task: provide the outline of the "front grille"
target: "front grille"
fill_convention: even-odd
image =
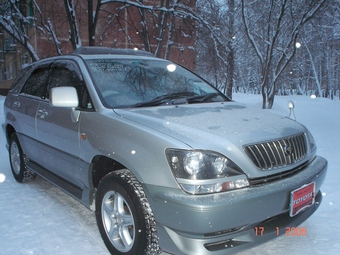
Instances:
[[[307,150],[306,141],[305,135],[303,133],[296,135],[292,136],[281,139],[257,144],[247,145],[243,148],[253,162],[259,169],[264,170],[271,170],[279,168],[298,162],[302,160],[306,157]]]

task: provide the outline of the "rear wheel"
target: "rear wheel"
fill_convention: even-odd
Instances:
[[[26,169],[25,156],[23,152],[17,136],[16,133],[13,133],[10,138],[9,145],[9,155],[10,163],[13,175],[16,180],[17,181],[21,183],[22,182],[34,180],[36,176],[36,174]]]
[[[141,185],[131,172],[127,170],[120,170],[108,174],[100,182],[96,195],[96,218],[98,227],[104,242],[111,254],[120,255],[128,255],[159,254],[158,238],[157,237],[155,220],[149,204]]]

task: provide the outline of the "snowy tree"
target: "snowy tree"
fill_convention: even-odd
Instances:
[[[273,0],[236,1],[230,0],[90,0],[83,1],[77,0],[52,1],[34,0],[9,0],[3,3],[0,12],[0,26],[19,44],[27,50],[33,61],[43,57],[66,53],[84,45],[99,45],[113,47],[134,47],[149,51],[162,58],[173,59],[174,55],[186,65],[185,61],[196,62],[197,71],[205,78],[231,98],[233,89],[263,94],[263,108],[272,108],[276,92],[284,94],[295,90],[302,95],[313,89],[319,95],[332,97],[340,85],[339,45],[337,41],[340,36],[339,0],[315,0],[311,1]],[[37,35],[46,37],[44,48],[49,46],[49,53],[44,55],[36,53],[33,46]],[[300,43],[301,47],[297,48],[295,43]]]
[[[61,44],[55,30],[53,18],[45,15],[36,0],[24,1],[26,0],[9,0],[1,6],[0,19],[0,26],[9,35],[28,52],[32,59],[32,61],[37,61],[39,57],[34,47],[36,35],[38,33],[45,37],[47,41],[52,42],[55,48],[55,51],[58,55],[63,53]]]
[[[295,56],[282,75],[278,80],[278,84],[281,84],[280,91],[284,88],[288,89],[289,87],[293,90],[296,89],[297,93],[307,95],[313,94],[317,96],[334,99],[339,88],[339,74],[340,60],[339,56],[340,20],[340,6],[338,0],[329,0],[324,6],[322,12],[318,12],[312,20],[300,31],[298,39],[298,46]]]
[[[80,47],[84,44],[89,46],[102,45],[112,47],[135,47],[155,53],[157,57],[171,58],[170,50],[174,47],[179,51],[188,50],[194,52],[193,43],[195,35],[195,25],[194,8],[196,0],[162,0],[136,1],[114,0],[88,0],[84,1],[74,0],[54,1],[30,0],[9,0],[7,4],[2,6],[2,13],[0,13],[0,25],[20,44],[30,51],[33,61],[39,58],[32,45],[36,35],[44,35],[50,43],[49,49],[54,44],[55,54],[62,54],[71,50],[69,46],[73,49]],[[118,44],[126,41],[126,45]],[[143,45],[139,44],[142,39]],[[29,14],[25,12],[30,9]],[[42,56],[47,57],[53,54]]]
[[[65,9],[67,14],[68,22],[69,20],[70,32],[70,40],[72,44],[73,49],[75,49],[81,47],[82,45],[79,28],[78,23],[76,16],[76,12],[75,5],[73,0],[64,0]]]
[[[239,10],[240,11],[239,5],[236,5],[234,0],[214,1],[204,1],[202,0],[197,2],[197,6],[198,12],[204,22],[198,22],[198,38],[197,42],[198,68],[205,70],[204,75],[209,81],[222,91],[230,98],[232,98],[232,89],[234,86],[236,71],[237,60],[236,58],[237,52],[241,38],[240,33],[243,32],[239,29],[242,21],[237,17],[240,16]]]
[[[242,16],[247,36],[257,57],[261,71],[261,90],[263,99],[262,108],[272,108],[276,91],[276,86],[277,80],[294,56],[296,52],[296,44],[299,33],[307,23],[311,20],[324,4],[327,0],[303,1],[276,0],[256,1],[252,1],[242,0]]]
[[[32,22],[32,17],[27,17],[20,7],[23,3],[22,1],[10,0],[7,3],[3,4],[0,13],[0,25],[11,37],[15,39],[16,42],[21,44],[27,51],[30,55],[33,60],[38,60],[39,58],[34,49],[30,41],[28,27]],[[35,4],[35,1],[31,1]]]
[[[114,32],[119,31],[123,33],[130,43],[135,44],[135,47],[140,48],[152,52],[158,57],[169,59],[171,54],[170,51],[174,46],[182,52],[186,49],[193,50],[193,45],[187,42],[192,42],[195,37],[195,22],[197,22],[194,9],[195,0],[172,0],[150,1],[101,0],[99,4],[108,8],[99,8],[100,12],[105,12],[107,17],[107,26],[102,25],[104,31],[114,24],[118,24],[118,29]],[[139,44],[139,41],[143,41],[142,48]],[[97,32],[103,34],[103,31]],[[136,41],[137,36],[138,40]]]
[[[338,43],[340,36],[340,10],[339,1],[329,1],[327,6],[321,15],[317,15],[304,31],[304,32],[301,36],[301,43],[302,41],[301,49],[309,63],[311,71],[311,78],[318,96],[333,98],[336,90],[339,90],[339,43]]]

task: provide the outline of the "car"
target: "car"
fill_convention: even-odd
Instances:
[[[220,255],[231,254],[265,242],[283,234],[304,234],[305,230],[298,226],[313,214],[320,205],[322,199],[321,186],[327,173],[327,160],[316,154],[317,148],[314,138],[307,128],[288,116],[282,116],[234,102],[197,75],[181,66],[140,50],[116,49],[101,47],[82,47],[69,54],[45,59],[24,66],[12,86],[4,102],[5,121],[2,125],[6,138],[10,164],[14,178],[20,183],[33,180],[38,175],[59,187],[87,207],[94,211],[99,231],[110,254],[181,254]]]

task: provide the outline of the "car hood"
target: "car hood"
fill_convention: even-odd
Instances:
[[[223,144],[223,146],[230,143],[240,148],[246,144],[256,143],[288,136],[305,131],[304,127],[298,123],[288,118],[268,112],[267,110],[256,109],[234,102],[222,103],[190,104],[184,105],[126,109],[116,109],[115,112],[123,117],[163,133],[179,140],[194,148],[203,149],[209,148],[214,150],[214,144]]]
[[[195,104],[128,109],[121,109],[115,110],[121,117],[147,127],[154,130],[156,140],[162,131],[162,133],[180,141],[176,146],[177,149],[186,149],[190,148],[214,151],[218,152],[226,156],[238,165],[245,173],[250,178],[257,178],[269,175],[268,171],[259,171],[244,151],[244,145],[258,143],[266,141],[278,139],[306,131],[305,127],[294,121],[288,118],[270,113],[268,110],[255,109],[233,102],[227,103],[217,103]],[[276,174],[288,170],[293,165],[289,165],[275,170],[271,170],[270,174]],[[167,148],[158,148],[162,150]]]

